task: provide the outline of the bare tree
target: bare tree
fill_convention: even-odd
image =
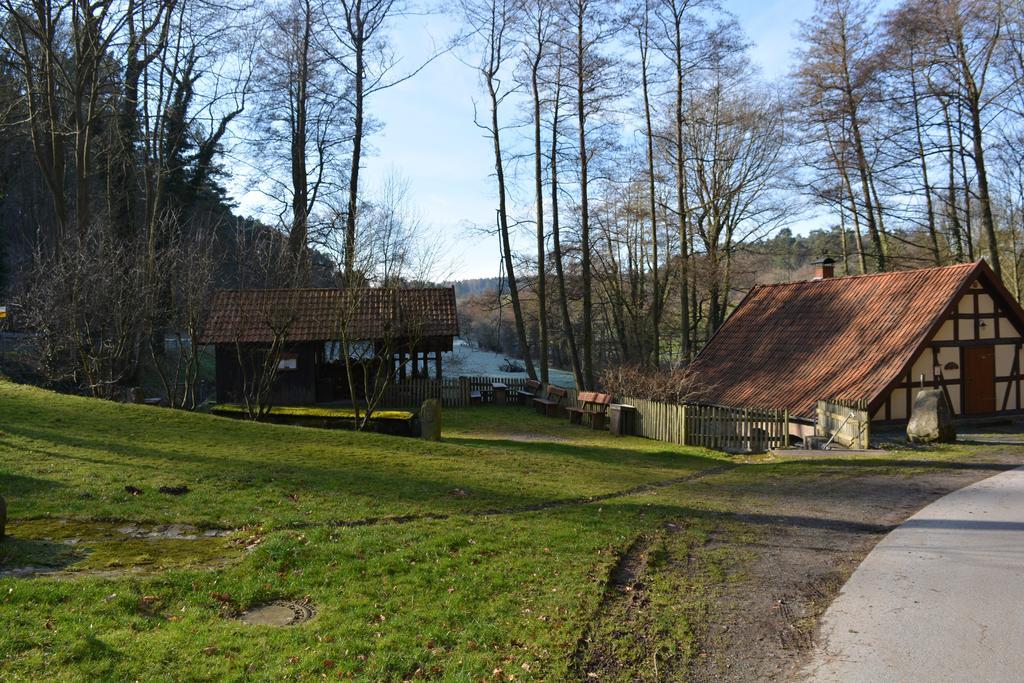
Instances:
[[[217,242],[211,233],[190,230],[177,222],[169,232],[171,236],[160,259],[160,269],[170,277],[165,305],[160,307],[148,318],[149,360],[161,383],[165,399],[170,406],[193,411],[200,403],[201,362],[207,348],[202,342],[209,308],[218,280]],[[171,349],[157,349],[158,344],[165,345],[170,341]]]
[[[959,101],[966,110],[969,119],[973,162],[977,178],[979,203],[989,262],[996,274],[1001,275],[998,240],[993,213],[985,151],[985,120],[997,96],[991,92],[996,52],[1000,47],[1005,27],[1004,6],[1002,2],[983,0],[944,0],[939,7],[943,43],[950,80],[959,86]]]
[[[345,151],[350,136],[349,115],[342,71],[337,64],[337,55],[340,50],[327,26],[327,16],[321,0],[285,0],[266,10],[262,47],[257,58],[257,106],[254,116],[254,148],[260,159],[261,178],[266,186],[266,194],[279,202],[281,213],[288,212],[287,231],[296,284],[303,285],[309,280],[310,224],[317,206],[343,190]],[[268,152],[288,173],[278,173],[275,164],[266,164]]]
[[[549,380],[549,360],[548,355],[550,347],[547,302],[547,284],[546,269],[547,259],[544,223],[544,151],[542,111],[543,103],[543,68],[555,43],[555,34],[559,27],[556,8],[552,0],[530,0],[524,4],[524,29],[522,33],[523,55],[522,59],[530,91],[533,138],[535,225],[537,252],[537,312],[539,332],[538,344],[539,348],[540,381],[546,385]]]
[[[52,382],[70,382],[97,397],[116,398],[119,386],[133,376],[137,366],[139,342],[152,298],[148,284],[145,242],[140,239],[123,240],[100,228],[93,227],[55,253],[37,250],[34,261],[32,281],[22,301],[26,327],[32,331],[36,364]]]
[[[482,52],[477,67],[487,93],[489,109],[487,123],[476,122],[477,126],[485,130],[492,143],[498,199],[497,221],[520,353],[524,360],[529,378],[537,378],[527,337],[511,242],[506,178],[505,159],[502,146],[502,126],[499,115],[500,106],[516,88],[515,84],[508,86],[503,83],[503,73],[509,66],[515,46],[515,32],[524,18],[518,0],[466,0],[461,4],[463,16]]]
[[[583,387],[590,388],[595,387],[593,300],[590,199],[591,167],[596,150],[592,143],[598,116],[606,107],[608,101],[618,95],[619,89],[616,81],[615,62],[603,51],[615,36],[619,26],[606,5],[596,0],[570,0],[565,8],[567,26],[566,37],[566,66],[570,76],[573,93],[577,139],[577,164],[579,189],[580,271],[582,290],[582,355]]]
[[[657,193],[656,185],[655,132],[652,117],[652,9],[649,0],[643,0],[633,19],[632,26],[640,56],[640,64],[647,180],[648,207],[650,226],[652,300],[650,306],[651,330],[651,361],[656,368],[661,364],[661,322],[670,267],[661,268],[659,250]],[[666,282],[662,282],[662,275],[659,270],[663,271]]]
[[[558,286],[558,299],[562,325],[562,334],[564,338],[576,387],[581,388],[585,387],[581,362],[570,312],[560,230],[559,175],[560,153],[560,116],[563,97],[563,49],[556,48],[552,75],[550,79],[551,89],[550,154],[549,158],[550,178],[550,203],[553,258]]]
[[[876,270],[886,270],[887,247],[880,228],[877,203],[872,188],[872,168],[869,163],[864,133],[865,107],[877,85],[878,66],[867,8],[858,0],[819,0],[814,17],[801,25],[800,37],[803,43],[799,53],[800,66],[793,75],[797,88],[797,101],[814,103],[819,115],[808,122],[822,130],[826,123],[847,133],[854,164],[853,170],[860,182],[860,201],[853,205],[858,212],[863,205],[861,217],[866,224],[874,252]]]
[[[368,113],[368,103],[374,95],[404,82],[413,77],[435,59],[449,50],[452,46],[434,50],[427,58],[410,70],[398,72],[400,60],[387,38],[387,31],[393,21],[407,12],[403,0],[338,0],[340,15],[332,23],[334,35],[342,47],[339,63],[350,79],[349,103],[352,113],[352,139],[345,220],[345,248],[344,275],[346,282],[352,283],[355,274],[358,216],[360,205],[359,177],[364,154],[363,145],[366,137],[374,131],[377,125]]]

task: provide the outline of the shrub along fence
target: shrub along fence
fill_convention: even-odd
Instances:
[[[823,437],[846,448],[859,450],[868,449],[870,445],[870,415],[866,401],[855,401],[836,399],[817,401],[817,421],[815,429],[816,436]]]
[[[788,411],[735,408],[723,406],[694,404],[677,405],[624,397],[623,402],[632,405],[636,408],[634,431],[636,435],[664,442],[735,452],[762,452],[771,448],[786,447],[790,444]]]

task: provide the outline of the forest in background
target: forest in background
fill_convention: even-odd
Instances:
[[[826,256],[837,260],[835,276],[858,274],[852,262],[844,264],[838,256],[841,251],[842,238],[838,229],[826,230],[812,230],[806,235],[795,234],[788,228],[783,228],[772,235],[746,244],[737,258],[735,288],[729,306],[729,312],[754,285],[806,280],[814,276],[814,262]],[[454,289],[458,303],[461,335],[483,349],[510,356],[520,355],[507,283],[502,277],[457,280],[449,283]],[[536,275],[524,280],[521,294],[525,303],[527,337],[531,353],[535,361],[539,356],[539,325],[536,315]],[[558,345],[551,349],[549,357],[551,368],[567,369],[571,359]],[[615,366],[630,363],[614,359],[604,366]]]
[[[467,136],[485,134],[493,150],[492,177],[504,288],[501,308],[511,314],[494,343],[519,350],[530,374],[544,380],[552,362],[572,370],[580,387],[595,386],[600,368],[625,364],[653,368],[687,363],[724,320],[737,298],[757,280],[798,277],[803,259],[827,251],[839,261],[838,275],[937,265],[984,257],[1018,297],[1024,277],[1024,143],[1024,7],[998,0],[905,0],[883,14],[862,0],[821,0],[799,30],[795,69],[779,82],[767,82],[750,58],[750,44],[727,5],[709,0],[470,0],[417,7],[399,0],[284,0],[256,4],[185,0],[0,0],[0,285],[16,305],[16,320],[34,335],[44,371],[98,392],[131,381],[143,361],[159,365],[165,336],[200,337],[207,303],[216,287],[422,285],[433,279],[443,243],[423,224],[400,175],[371,194],[359,181],[380,123],[376,94],[407,81],[450,52],[480,77],[475,120],[466,122]],[[446,12],[460,28],[432,53],[413,64],[391,38],[397,20],[413,11]],[[224,187],[234,177],[266,197],[260,220],[239,219]],[[813,214],[828,228],[798,239],[785,230]],[[464,302],[466,320],[497,314]]]

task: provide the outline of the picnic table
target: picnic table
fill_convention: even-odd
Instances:
[[[492,388],[495,404],[500,405],[506,405],[508,392],[508,387],[505,383],[499,382],[492,382]]]
[[[470,393],[470,402],[474,405],[481,405],[481,404],[494,402],[495,395],[493,387],[480,387],[482,388],[472,390]]]
[[[522,405],[531,403],[533,399],[538,398],[543,385],[538,380],[528,379],[524,382],[524,386],[517,391],[514,396],[516,402]]]

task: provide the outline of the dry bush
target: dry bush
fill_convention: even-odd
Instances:
[[[643,399],[672,404],[679,404],[699,402],[708,389],[707,385],[700,383],[689,367],[676,366],[666,369],[655,369],[634,365],[621,365],[604,369],[600,376],[600,383],[609,392],[620,399],[625,398]]]
[[[118,385],[133,375],[137,367],[140,342],[153,289],[146,275],[146,247],[142,239],[118,239],[110,231],[91,229],[77,241],[70,240],[55,254],[36,253],[29,288],[22,302],[25,325],[31,332],[35,366],[52,382],[72,382],[94,396],[113,398],[118,394]]]

